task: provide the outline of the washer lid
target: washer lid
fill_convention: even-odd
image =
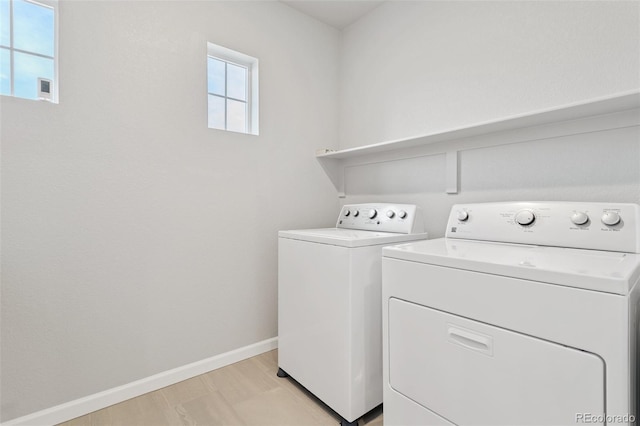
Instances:
[[[628,294],[640,275],[640,254],[552,247],[441,238],[432,240],[403,244],[382,249],[385,257],[473,271],[543,282],[597,291],[624,295]]]
[[[408,234],[370,231],[336,228],[323,228],[319,229],[311,229],[299,230],[279,231],[279,237],[304,241],[347,247],[361,247],[366,246],[391,244],[399,242],[413,241],[427,238],[427,233],[420,233]]]

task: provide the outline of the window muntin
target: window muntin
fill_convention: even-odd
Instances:
[[[258,81],[257,77],[258,67],[257,59],[208,42],[207,71],[208,115],[208,127],[218,129],[243,133],[258,134]]]
[[[57,2],[53,0],[0,0],[0,94],[30,99],[38,99],[38,77],[53,81],[52,100],[57,102],[57,86],[56,82],[57,68]]]

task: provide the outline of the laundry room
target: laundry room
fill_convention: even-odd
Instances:
[[[601,424],[636,424],[638,394],[636,342],[640,253],[640,1],[478,1],[0,0],[1,283],[0,294],[0,421],[3,425],[206,425]],[[577,382],[600,389],[544,412],[563,417],[526,417],[549,400],[522,392],[534,407],[514,398],[509,413],[493,418],[478,405],[513,396],[495,384],[531,383],[530,390],[555,385],[551,376],[490,370],[481,360],[499,357],[504,342],[513,342],[514,354],[530,372],[538,371],[521,352],[557,359],[567,377],[548,397],[567,395]],[[409,331],[432,320],[447,324],[448,342],[465,346],[460,353],[436,352],[447,368],[422,369],[413,377],[399,366],[431,360],[414,357],[425,349]],[[456,302],[445,287],[418,291],[423,274],[457,282],[494,272],[513,281],[487,281],[485,287],[458,289],[470,298]],[[445,397],[457,382],[439,374],[470,374],[472,366],[488,369],[454,401]],[[497,259],[500,244],[553,247],[557,252],[517,247]],[[561,255],[578,273],[547,266]],[[560,314],[563,300],[583,325]],[[488,248],[464,239],[500,242]],[[435,391],[423,387],[424,382],[442,383]],[[405,333],[390,345],[389,332]],[[497,383],[478,385],[490,373]],[[390,323],[390,315],[413,323]],[[588,313],[599,308],[601,323]],[[478,364],[465,358],[478,351]],[[547,325],[568,323],[558,331]],[[399,381],[390,383],[389,368]]]

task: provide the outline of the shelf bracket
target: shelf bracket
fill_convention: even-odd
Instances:
[[[346,198],[345,187],[345,166],[340,160],[320,157],[318,157],[319,163],[331,180],[338,193],[338,198]]]
[[[445,190],[447,194],[458,194],[458,151],[450,151],[446,153],[446,165],[445,163],[446,171],[445,170],[446,176],[445,182],[446,187]]]
[[[338,168],[337,173],[337,181],[335,185],[338,195],[339,198],[345,198],[346,196],[345,185],[345,165],[343,164],[338,164],[337,167]]]

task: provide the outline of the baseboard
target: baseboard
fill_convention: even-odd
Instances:
[[[205,373],[263,353],[277,348],[277,337],[275,337],[225,353],[150,376],[146,378],[78,399],[2,423],[2,426],[46,426],[58,424],[109,406]]]

